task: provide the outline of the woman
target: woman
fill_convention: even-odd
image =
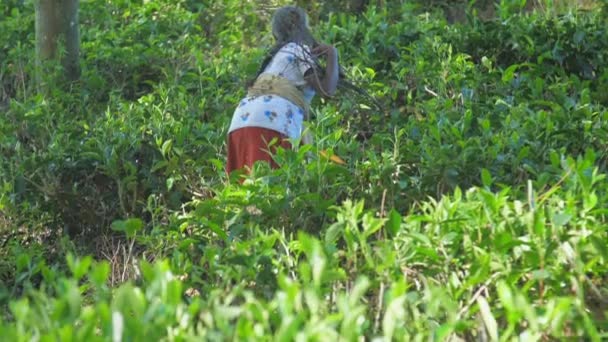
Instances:
[[[335,94],[338,82],[339,73],[338,54],[336,48],[330,45],[316,43],[309,29],[307,15],[300,7],[286,6],[277,10],[272,19],[272,33],[277,43],[263,63],[253,85],[249,87],[247,96],[241,100],[234,113],[228,135],[228,158],[226,167],[228,174],[236,170],[244,169],[248,171],[256,161],[268,161],[273,168],[279,167],[272,157],[277,145],[287,149],[292,147],[288,139],[301,139],[303,122],[309,118],[310,103],[316,92],[325,97],[330,97]],[[317,67],[317,60],[320,56],[326,58],[326,66],[324,72]],[[268,145],[273,140],[278,142],[272,146]]]

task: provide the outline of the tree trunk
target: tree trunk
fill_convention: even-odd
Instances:
[[[63,27],[65,38],[65,45],[66,53],[63,59],[63,64],[65,75],[68,80],[74,81],[78,79],[80,75],[79,60],[79,46],[80,42],[79,31],[79,18],[78,14],[79,0],[63,0]]]
[[[60,25],[58,12],[59,8],[59,0],[40,0],[37,2],[36,13],[36,20],[35,24],[36,28],[36,36],[37,56],[40,61],[54,59],[57,51],[57,43],[59,35],[59,29]]]
[[[78,0],[38,0],[36,4],[36,36],[37,58],[39,69],[38,81],[40,81],[41,74],[45,72],[43,66],[45,62],[58,59],[58,49],[60,41],[63,45],[65,53],[62,59],[62,64],[64,68],[64,74],[65,78],[72,81],[78,79],[80,71],[79,68],[79,49]]]

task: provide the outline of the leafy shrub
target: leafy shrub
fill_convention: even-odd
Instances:
[[[273,171],[261,163],[241,184],[226,177],[223,168],[225,133],[233,109],[271,41],[261,30],[270,12],[265,2],[122,1],[81,3],[82,79],[74,84],[59,84],[40,94],[33,84],[33,5],[8,1],[0,9],[0,105],[0,233],[0,304],[0,336],[10,340],[51,339],[236,339],[355,339],[359,336],[412,339],[601,339],[606,337],[606,193],[606,70],[605,15],[598,13],[514,15],[520,10],[503,2],[498,19],[448,27],[440,12],[427,13],[403,1],[386,7],[368,6],[361,14],[324,11],[337,3],[308,4],[320,40],[337,43],[346,74],[379,102],[381,109],[361,94],[342,92],[337,100],[317,107],[311,129],[316,143],[290,151],[280,150],[276,157],[282,168]],[[332,153],[347,161],[343,166],[328,160]]]

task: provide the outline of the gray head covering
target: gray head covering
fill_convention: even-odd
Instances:
[[[272,18],[272,32],[278,44],[292,42],[303,43],[309,45],[314,45],[315,42],[309,29],[308,24],[308,18],[304,10],[295,6],[285,6],[277,9]]]

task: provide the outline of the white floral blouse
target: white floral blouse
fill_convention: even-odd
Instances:
[[[292,139],[296,139],[301,136],[304,113],[303,109],[286,99],[275,94],[255,97],[246,97],[241,100],[233,115],[232,121],[229,129],[229,133],[238,129],[248,127],[259,127],[274,130]],[[307,84],[303,74],[314,65],[309,47],[294,43],[288,43],[279,50],[263,72],[282,76],[289,80],[303,91],[305,100],[310,103],[315,94],[314,89]]]

